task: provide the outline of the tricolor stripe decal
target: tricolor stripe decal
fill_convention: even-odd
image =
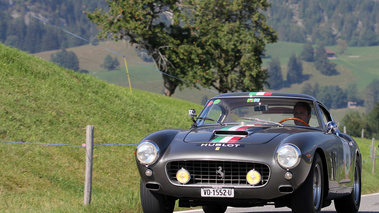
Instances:
[[[259,96],[257,95],[262,96],[271,96],[272,94],[272,92],[252,92],[248,94],[251,96]]]
[[[218,137],[211,141],[211,142],[228,143],[234,143],[243,137],[237,136],[224,136],[222,137]]]

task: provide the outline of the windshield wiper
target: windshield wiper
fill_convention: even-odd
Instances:
[[[248,120],[256,121],[259,122],[268,123],[272,123],[277,125],[281,127],[285,126],[284,125],[280,123],[266,120],[261,119],[252,117],[241,117],[241,119]]]

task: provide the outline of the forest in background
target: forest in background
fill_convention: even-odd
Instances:
[[[350,46],[374,46],[379,45],[379,3],[374,0],[283,0],[269,0],[271,3],[271,8],[268,12],[268,23],[278,32],[279,40],[291,42],[306,43],[307,40],[317,45],[321,42],[325,45],[329,46],[336,45],[339,39],[344,41]]]
[[[345,42],[350,46],[372,46],[379,45],[379,2],[372,0],[289,0],[269,0],[271,7],[267,12],[267,21],[278,33],[280,41],[303,43],[310,41],[314,44],[322,43],[327,46],[336,45],[339,39]],[[88,40],[96,41],[97,30],[95,25],[91,23],[83,11],[92,11],[96,8],[107,8],[106,0],[67,0],[63,1],[45,0],[0,0],[0,42],[13,47],[32,53],[67,48],[86,44],[86,42],[71,35],[65,34],[60,30],[32,17],[38,17]]]
[[[63,32],[58,27],[60,27],[76,35],[92,41],[96,40],[97,31],[96,26],[89,21],[84,11],[92,11],[96,8],[103,8],[107,5],[105,0],[67,0],[63,1],[49,0],[0,0],[0,42],[8,46],[14,47],[30,53],[61,49],[83,45],[89,43]],[[45,20],[57,27],[54,27],[39,20],[35,17]]]

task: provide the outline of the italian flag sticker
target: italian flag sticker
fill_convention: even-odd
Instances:
[[[248,94],[251,96],[255,96],[259,95],[264,96],[271,96],[272,94],[272,92],[252,92]]]
[[[225,136],[223,137],[218,137],[211,141],[211,142],[228,143],[234,143],[243,137],[237,136]]]

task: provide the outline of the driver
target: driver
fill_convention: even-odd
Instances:
[[[294,107],[293,112],[295,118],[298,118],[302,120],[308,124],[311,117],[311,108],[308,103],[304,102],[297,102]],[[297,126],[298,125],[304,126],[305,125],[301,122],[294,120],[294,122]]]

